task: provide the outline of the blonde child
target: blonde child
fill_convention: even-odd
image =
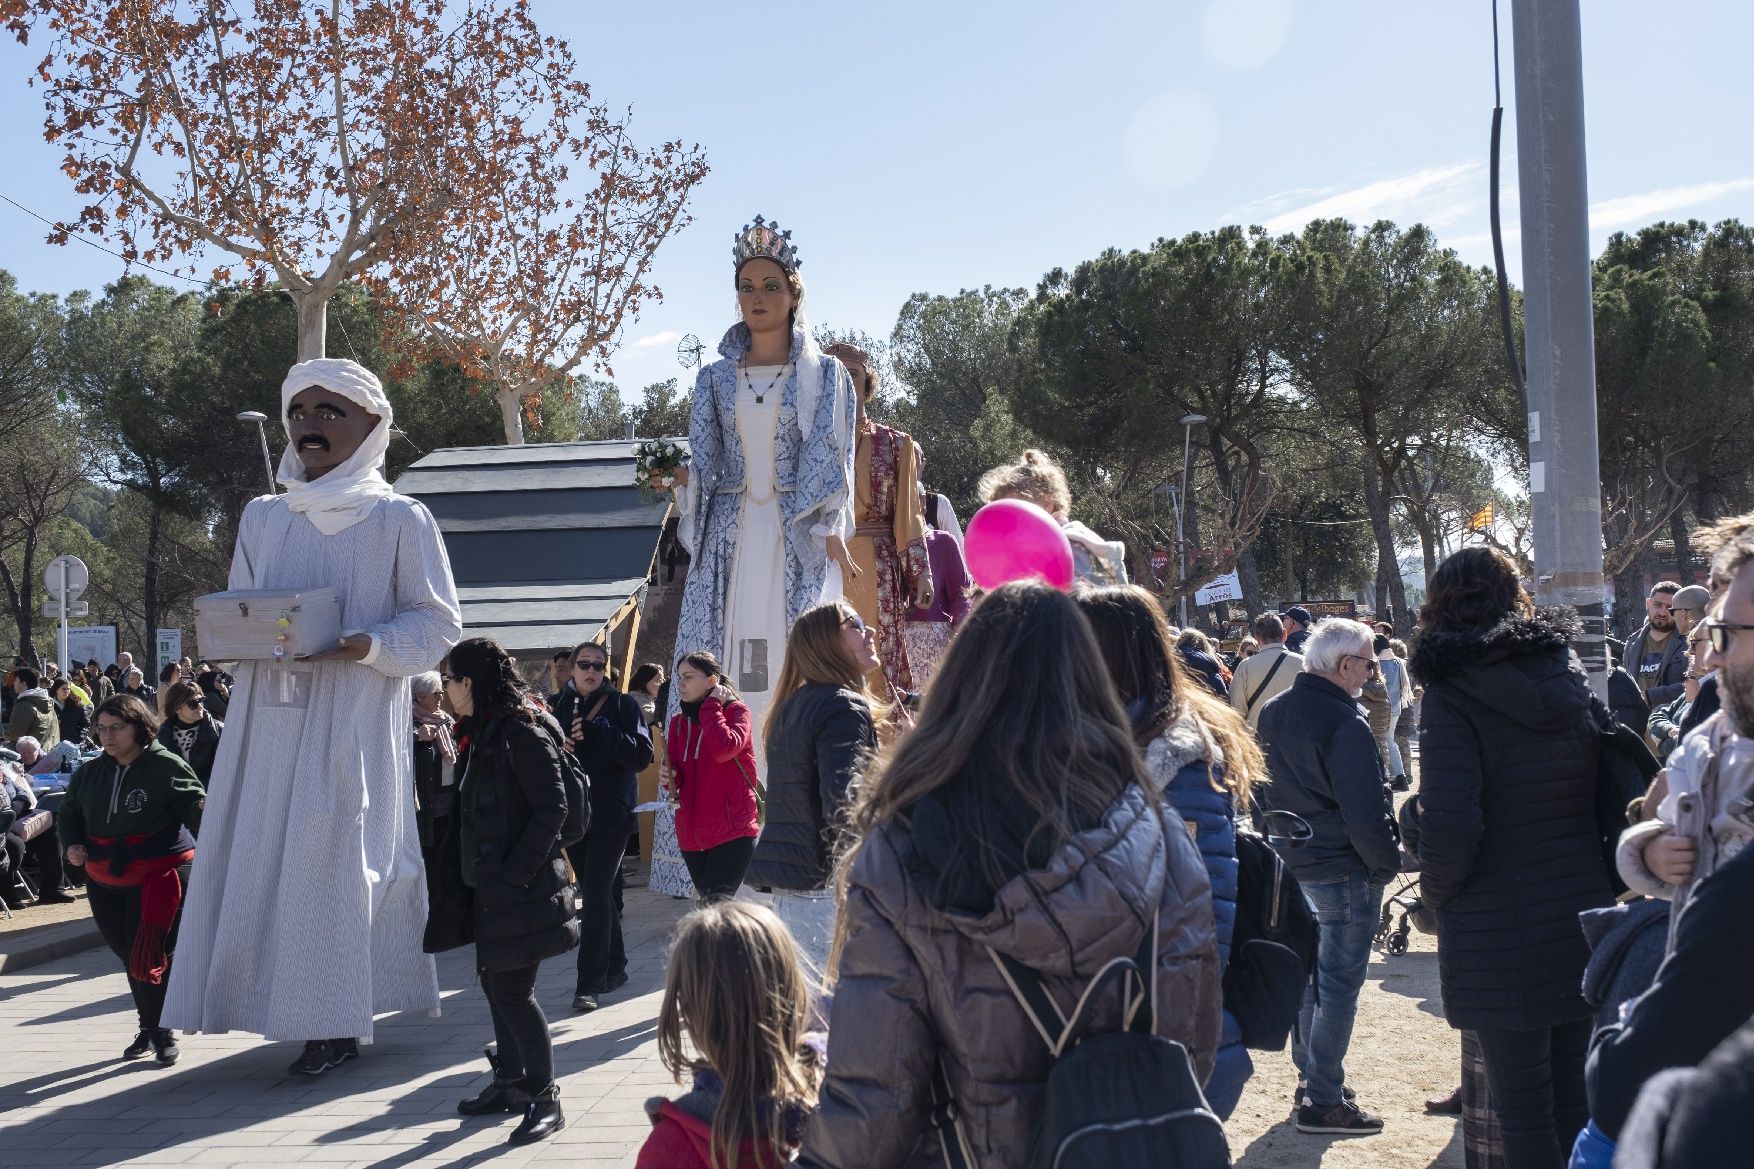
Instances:
[[[776,1169],[791,1159],[799,1145],[805,1120],[815,1108],[822,1067],[820,1042],[806,1036],[810,991],[797,946],[787,928],[770,909],[751,903],[724,900],[703,907],[684,918],[672,950],[658,1024],[659,1057],[680,1084],[687,1073],[692,1089],[674,1100],[655,1098],[645,1106],[654,1128],[638,1154],[636,1169]]]

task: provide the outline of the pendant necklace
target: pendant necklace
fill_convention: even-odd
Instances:
[[[765,402],[765,394],[772,391],[779,379],[792,367],[789,360],[785,365],[782,365],[764,389],[755,393],[755,402],[761,404]],[[747,365],[741,367],[744,381],[751,391],[756,390],[749,375]]]

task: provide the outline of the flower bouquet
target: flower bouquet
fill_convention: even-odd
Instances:
[[[679,443],[664,439],[649,439],[638,443],[634,452],[636,463],[636,481],[641,501],[648,504],[657,502],[660,497],[654,485],[654,477],[665,489],[675,487],[675,471],[687,464],[689,455]]]

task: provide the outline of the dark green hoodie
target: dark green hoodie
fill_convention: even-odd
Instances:
[[[109,838],[152,835],[177,824],[198,830],[205,792],[198,778],[185,761],[153,740],[131,764],[122,767],[107,753],[82,765],[73,775],[57,819],[63,847],[86,844],[89,837]]]

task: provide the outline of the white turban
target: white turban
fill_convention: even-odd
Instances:
[[[303,513],[324,535],[334,535],[363,520],[379,500],[394,494],[382,473],[394,414],[378,378],[358,363],[347,359],[321,358],[293,365],[282,386],[282,418],[289,440],[279,465],[278,479],[287,489],[284,497],[293,511]],[[351,401],[381,419],[350,458],[313,482],[306,482],[303,464],[296,451],[296,438],[285,416],[293,397],[303,389],[319,386]]]

